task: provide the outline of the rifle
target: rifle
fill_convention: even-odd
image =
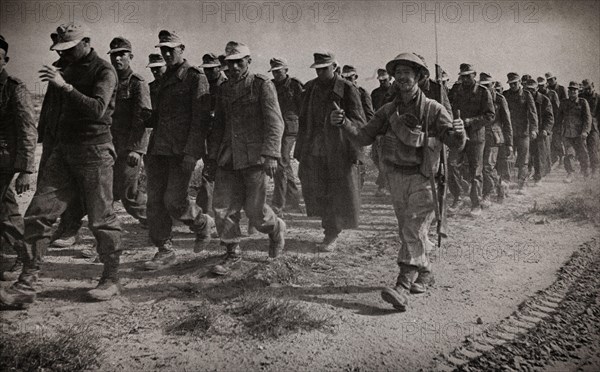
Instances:
[[[446,146],[442,145],[440,160],[439,166],[437,170],[433,169],[429,147],[429,127],[426,122],[425,128],[424,149],[425,153],[424,160],[425,161],[429,171],[429,179],[431,187],[434,205],[434,210],[437,223],[437,227],[436,229],[438,237],[437,245],[440,249],[442,238],[447,238],[447,168],[447,157]]]

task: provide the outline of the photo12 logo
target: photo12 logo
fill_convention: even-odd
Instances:
[[[62,2],[50,1],[2,1],[0,8],[0,21],[4,24],[15,24],[38,23],[44,22],[51,23],[82,21],[88,23],[96,23],[106,18],[116,23],[139,23],[139,3],[133,1],[121,2],[99,1],[100,2],[88,1],[66,1]]]
[[[467,22],[471,23],[483,21],[489,23],[496,23],[502,20],[511,20],[515,23],[539,23],[539,18],[540,6],[535,2],[521,2],[499,1],[482,2],[474,1],[457,2],[455,1],[428,1],[416,2],[408,1],[401,3],[401,19],[403,23],[414,20],[418,20],[423,23],[432,21],[433,20],[437,23],[443,22],[452,23]]]
[[[246,22],[251,23],[264,22],[268,23],[279,22],[297,23],[303,21],[317,23],[321,22],[326,23],[336,23],[340,22],[340,4],[337,2],[311,2],[307,1],[291,2],[275,2],[271,1],[263,2],[227,1],[215,2],[210,1],[201,3],[201,23],[214,22],[226,23],[230,22],[235,23]]]

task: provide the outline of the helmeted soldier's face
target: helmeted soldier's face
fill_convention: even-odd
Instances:
[[[394,77],[397,85],[401,91],[410,91],[417,83],[420,76],[415,70],[415,69],[411,67],[406,65],[398,64],[395,69]]]
[[[165,46],[161,46],[160,49],[162,55],[168,67],[174,66],[178,65],[183,62],[183,52],[184,48],[183,46],[179,46],[172,48]]]
[[[248,71],[251,60],[249,56],[247,56],[240,59],[230,60],[226,60],[230,77],[235,80],[238,79]]]
[[[509,87],[511,91],[515,92],[519,90],[521,86],[521,85],[520,81],[517,81],[509,83]]]
[[[568,90],[568,97],[573,100],[575,100],[578,96],[578,89],[570,88]]]
[[[549,78],[548,77],[547,82],[550,87],[554,87],[556,84],[556,79],[554,76],[553,78]]]
[[[3,72],[4,69],[8,61],[7,60],[6,52],[4,49],[0,49],[0,73]]]
[[[287,69],[285,68],[280,69],[271,71],[275,81],[282,81],[286,78],[288,69],[287,71]]]
[[[119,51],[110,54],[111,63],[117,71],[125,71],[129,68],[131,61],[133,57],[133,54],[127,51]]]

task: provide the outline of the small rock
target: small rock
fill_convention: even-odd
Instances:
[[[476,322],[476,323],[480,325],[484,323],[483,322],[481,318],[482,317],[477,317]]]

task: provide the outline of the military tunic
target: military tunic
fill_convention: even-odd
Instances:
[[[277,99],[276,88],[267,76],[247,72],[237,80],[230,79],[221,86],[215,113],[215,124],[209,142],[209,157],[217,162],[218,166],[216,175],[213,205],[216,226],[223,244],[236,244],[240,242],[239,212],[243,207],[252,225],[259,231],[266,234],[277,233],[281,227],[274,212],[266,203],[266,175],[262,165],[266,157],[279,159],[281,155],[281,142],[284,130],[284,122]]]
[[[30,95],[24,83],[20,80],[9,75],[4,69],[0,74],[0,244],[5,244],[12,247],[23,239],[24,227],[24,222],[17,202],[14,187],[10,185],[15,173],[35,173],[35,150],[37,135]]]

